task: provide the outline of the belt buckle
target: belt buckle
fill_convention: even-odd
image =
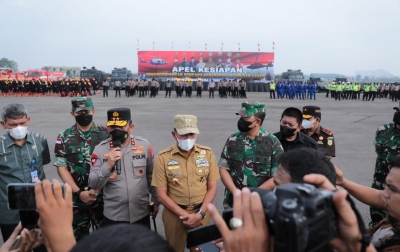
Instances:
[[[194,206],[187,206],[186,209],[187,211],[191,211],[194,210]]]

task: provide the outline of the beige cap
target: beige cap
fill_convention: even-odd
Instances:
[[[196,134],[200,134],[199,130],[197,127],[197,117],[193,115],[175,115],[174,118],[174,127],[179,135],[183,135],[192,133]]]

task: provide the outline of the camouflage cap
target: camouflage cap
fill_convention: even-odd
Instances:
[[[93,102],[91,98],[87,97],[80,97],[76,98],[73,98],[71,101],[72,107],[72,111],[77,112],[78,112],[82,110],[92,110],[94,109],[93,104]]]
[[[192,133],[196,134],[200,134],[199,130],[197,127],[197,117],[193,115],[175,115],[174,118],[174,127],[179,135],[183,135]]]
[[[261,112],[265,112],[265,105],[264,103],[256,102],[243,102],[241,106],[241,110],[239,110],[236,114],[241,116],[244,117],[249,117],[257,113]]]

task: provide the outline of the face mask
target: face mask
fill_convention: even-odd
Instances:
[[[394,123],[400,125],[400,112],[395,112],[394,114],[393,121]]]
[[[246,121],[242,118],[241,117],[238,121],[237,126],[239,131],[242,132],[247,132],[251,130],[253,128],[249,128],[249,126],[255,121],[251,122]]]
[[[288,126],[282,126],[282,124],[280,127],[280,131],[283,137],[286,138],[292,137],[295,133],[296,129],[289,128]]]
[[[313,124],[314,124],[314,120],[309,120],[303,119],[302,124],[302,125],[305,129],[309,129],[312,128]]]
[[[178,138],[175,139],[177,139],[179,148],[180,148],[185,151],[188,151],[192,149],[195,143],[196,139],[188,139],[182,140]]]
[[[110,133],[112,141],[115,142],[117,140],[118,140],[122,143],[128,138],[129,134],[126,132],[122,130],[116,129],[110,132]]]
[[[75,116],[75,119],[78,124],[82,126],[87,126],[92,122],[93,116],[94,115],[86,114],[82,114]]]
[[[17,140],[19,140],[24,139],[28,132],[28,126],[18,126],[12,129],[8,129],[8,131],[11,137]]]

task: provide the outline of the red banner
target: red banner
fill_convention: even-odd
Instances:
[[[215,79],[242,79],[271,80],[274,78],[274,53],[268,52],[218,52],[196,51],[138,51],[138,72],[141,77],[150,78],[192,78]]]

